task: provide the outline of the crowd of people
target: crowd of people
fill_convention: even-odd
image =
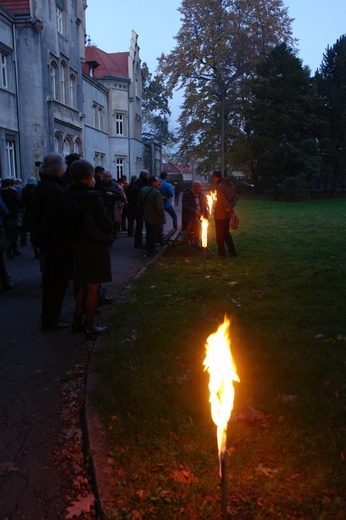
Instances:
[[[145,256],[152,257],[158,252],[157,247],[165,243],[164,230],[166,215],[171,218],[173,231],[178,229],[178,217],[173,205],[178,206],[180,191],[177,184],[171,185],[167,179],[167,172],[162,172],[159,178],[149,174],[148,170],[142,170],[139,176],[132,176],[128,184],[126,176],[115,181],[109,171],[100,166],[95,167],[78,154],[71,154],[64,159],[60,154],[53,152],[44,157],[40,170],[40,180],[30,176],[25,185],[13,179],[3,179],[0,194],[0,278],[2,291],[13,289],[4,261],[4,256],[11,260],[20,255],[17,242],[22,246],[26,245],[28,236],[35,256],[39,261],[42,277],[42,294],[41,325],[44,332],[63,329],[71,325],[60,318],[66,289],[72,279],[75,302],[75,311],[72,323],[72,332],[83,332],[87,338],[95,337],[106,328],[94,326],[94,317],[101,300],[109,301],[100,285],[111,280],[110,248],[121,232],[126,232],[128,237],[133,237],[134,248],[145,249]],[[230,219],[237,201],[234,185],[222,177],[221,172],[215,170],[212,176],[216,186],[216,198],[214,212],[217,246],[219,256],[226,256],[225,243],[230,256],[237,256],[230,232]],[[193,244],[197,249],[201,248],[201,217],[208,219],[208,209],[201,182],[195,180],[184,192],[182,198],[182,231],[192,222]]]

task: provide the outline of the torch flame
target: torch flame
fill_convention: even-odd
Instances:
[[[216,191],[212,192],[209,192],[211,193],[206,195],[208,209],[210,216],[212,213],[213,209],[214,201],[216,201],[217,196],[217,192]]]
[[[209,224],[207,219],[203,218],[203,216],[200,218],[201,222],[201,237],[202,247],[205,248],[207,247],[208,237],[208,226]]]
[[[221,462],[223,454],[226,452],[227,426],[233,408],[234,392],[233,381],[240,381],[236,372],[236,368],[232,356],[230,346],[230,335],[229,330],[230,326],[230,322],[225,316],[224,323],[220,325],[216,333],[211,334],[207,339],[206,344],[206,356],[203,363],[204,369],[210,374],[209,383],[210,398],[212,419],[217,427],[217,439],[219,459],[220,475],[221,477]]]

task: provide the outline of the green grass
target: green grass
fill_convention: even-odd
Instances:
[[[232,350],[240,380],[235,386],[234,411],[228,429],[228,449],[227,465],[229,518],[238,519],[345,519],[345,445],[345,322],[346,200],[324,200],[293,204],[248,199],[239,201],[237,208],[241,221],[238,231],[232,232],[239,258],[221,258],[209,251],[205,258],[195,250],[191,256],[159,257],[121,300],[110,317],[111,333],[98,357],[99,387],[94,399],[109,432],[110,456],[114,462],[114,510],[108,513],[108,519],[221,519],[220,491],[215,428],[210,416],[207,374],[203,372],[204,346],[206,338],[217,329],[225,314],[231,317]],[[265,424],[249,421],[250,406],[266,416]],[[215,251],[214,225],[210,224],[210,247]]]

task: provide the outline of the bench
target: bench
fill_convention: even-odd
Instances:
[[[167,245],[165,256],[170,256],[172,253],[175,246],[183,245],[186,249],[186,253],[189,257],[191,254],[189,246],[192,242],[192,224],[193,223],[189,222],[187,228],[184,230],[177,230],[173,229],[168,232],[165,238],[165,241]]]

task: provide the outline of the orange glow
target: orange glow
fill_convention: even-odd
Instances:
[[[201,218],[201,237],[202,247],[205,248],[207,247],[208,241],[208,224],[209,226],[208,220],[202,217]]]
[[[209,192],[211,193],[206,195],[208,210],[210,215],[212,214],[214,202],[216,200],[217,192],[216,191],[212,192]]]
[[[221,455],[226,452],[227,426],[232,413],[234,398],[234,392],[233,381],[240,381],[236,372],[236,368],[233,360],[230,345],[231,341],[230,334],[230,321],[225,316],[224,323],[220,325],[216,333],[211,334],[206,341],[206,356],[203,363],[205,372],[207,370],[210,376],[208,385],[210,393],[211,413],[212,419],[217,427],[217,439],[219,459],[220,475],[221,477]]]

